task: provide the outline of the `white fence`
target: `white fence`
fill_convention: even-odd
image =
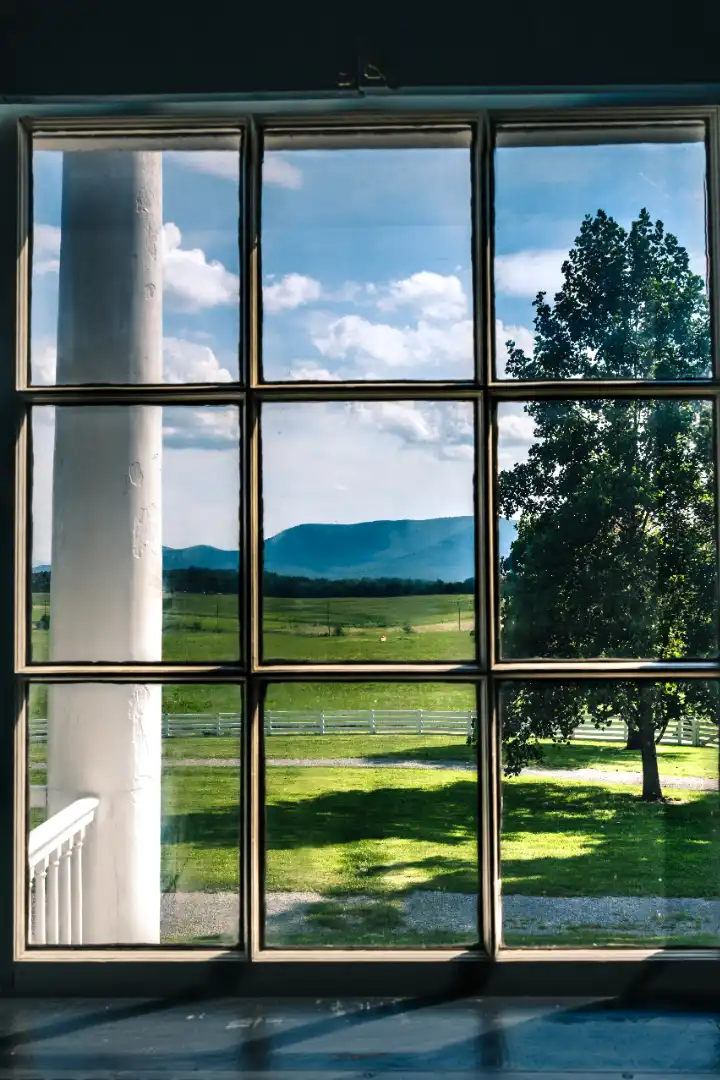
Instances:
[[[476,713],[472,711],[420,710],[267,710],[264,718],[266,735],[414,734],[467,736],[471,734]],[[240,736],[242,722],[240,713],[214,713],[210,714],[163,714],[162,727],[164,737]],[[663,743],[690,746],[718,745],[718,725],[706,720],[687,717],[668,727],[662,738]],[[619,743],[627,740],[627,724],[617,717],[606,727],[598,729],[591,723],[579,725],[573,737],[578,741],[593,740]],[[32,742],[45,742],[47,737],[47,719],[31,720],[30,736]]]
[[[99,802],[97,798],[84,798],[76,801],[31,831],[28,844],[29,882],[30,943],[41,945],[81,945],[83,936],[82,859],[82,850],[86,831],[92,824]],[[38,797],[32,796],[32,805],[38,805],[45,796],[44,789],[38,789]]]

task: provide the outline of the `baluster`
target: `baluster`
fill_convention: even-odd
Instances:
[[[73,945],[82,945],[83,907],[82,868],[82,851],[85,834],[85,830],[83,827],[76,836],[72,852],[72,916],[71,941]]]
[[[35,944],[44,945],[47,943],[46,936],[46,890],[47,868],[48,864],[47,859],[43,859],[36,868],[35,921]]]
[[[51,854],[48,875],[48,899],[47,922],[47,943],[56,946],[59,942],[59,850],[55,849]]]
[[[70,837],[63,847],[60,857],[59,910],[59,943],[68,946],[71,942],[71,914],[73,901],[71,883],[71,859],[74,839]]]

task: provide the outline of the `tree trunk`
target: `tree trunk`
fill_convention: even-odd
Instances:
[[[654,728],[651,703],[646,690],[642,687],[640,694],[637,734],[639,738],[643,773],[642,800],[651,802],[663,801],[654,734]]]
[[[638,751],[642,749],[641,736],[639,728],[628,725],[628,730],[626,746],[626,751]]]

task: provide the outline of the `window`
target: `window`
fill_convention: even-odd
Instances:
[[[18,627],[16,683],[23,701],[24,907],[20,963],[63,959],[70,947],[124,954],[298,965],[349,953],[361,962],[472,960],[582,949],[714,948],[720,945],[718,500],[717,375],[715,332],[715,114],[682,116],[668,115],[380,123],[159,124],[154,132],[36,123],[31,133],[32,249],[27,263],[28,343],[16,397],[21,414],[18,566],[26,605]]]

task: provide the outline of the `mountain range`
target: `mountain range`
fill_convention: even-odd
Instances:
[[[474,576],[474,541],[472,516],[416,520],[372,521],[346,525],[332,524],[302,524],[285,530],[265,540],[264,559],[266,571],[282,575],[329,579],[370,577],[375,578],[387,577],[423,580],[463,581]],[[204,545],[179,549],[163,547],[164,570],[198,567],[211,570],[238,570],[238,552]],[[515,522],[501,519],[499,525],[500,555],[507,555],[515,535]]]

